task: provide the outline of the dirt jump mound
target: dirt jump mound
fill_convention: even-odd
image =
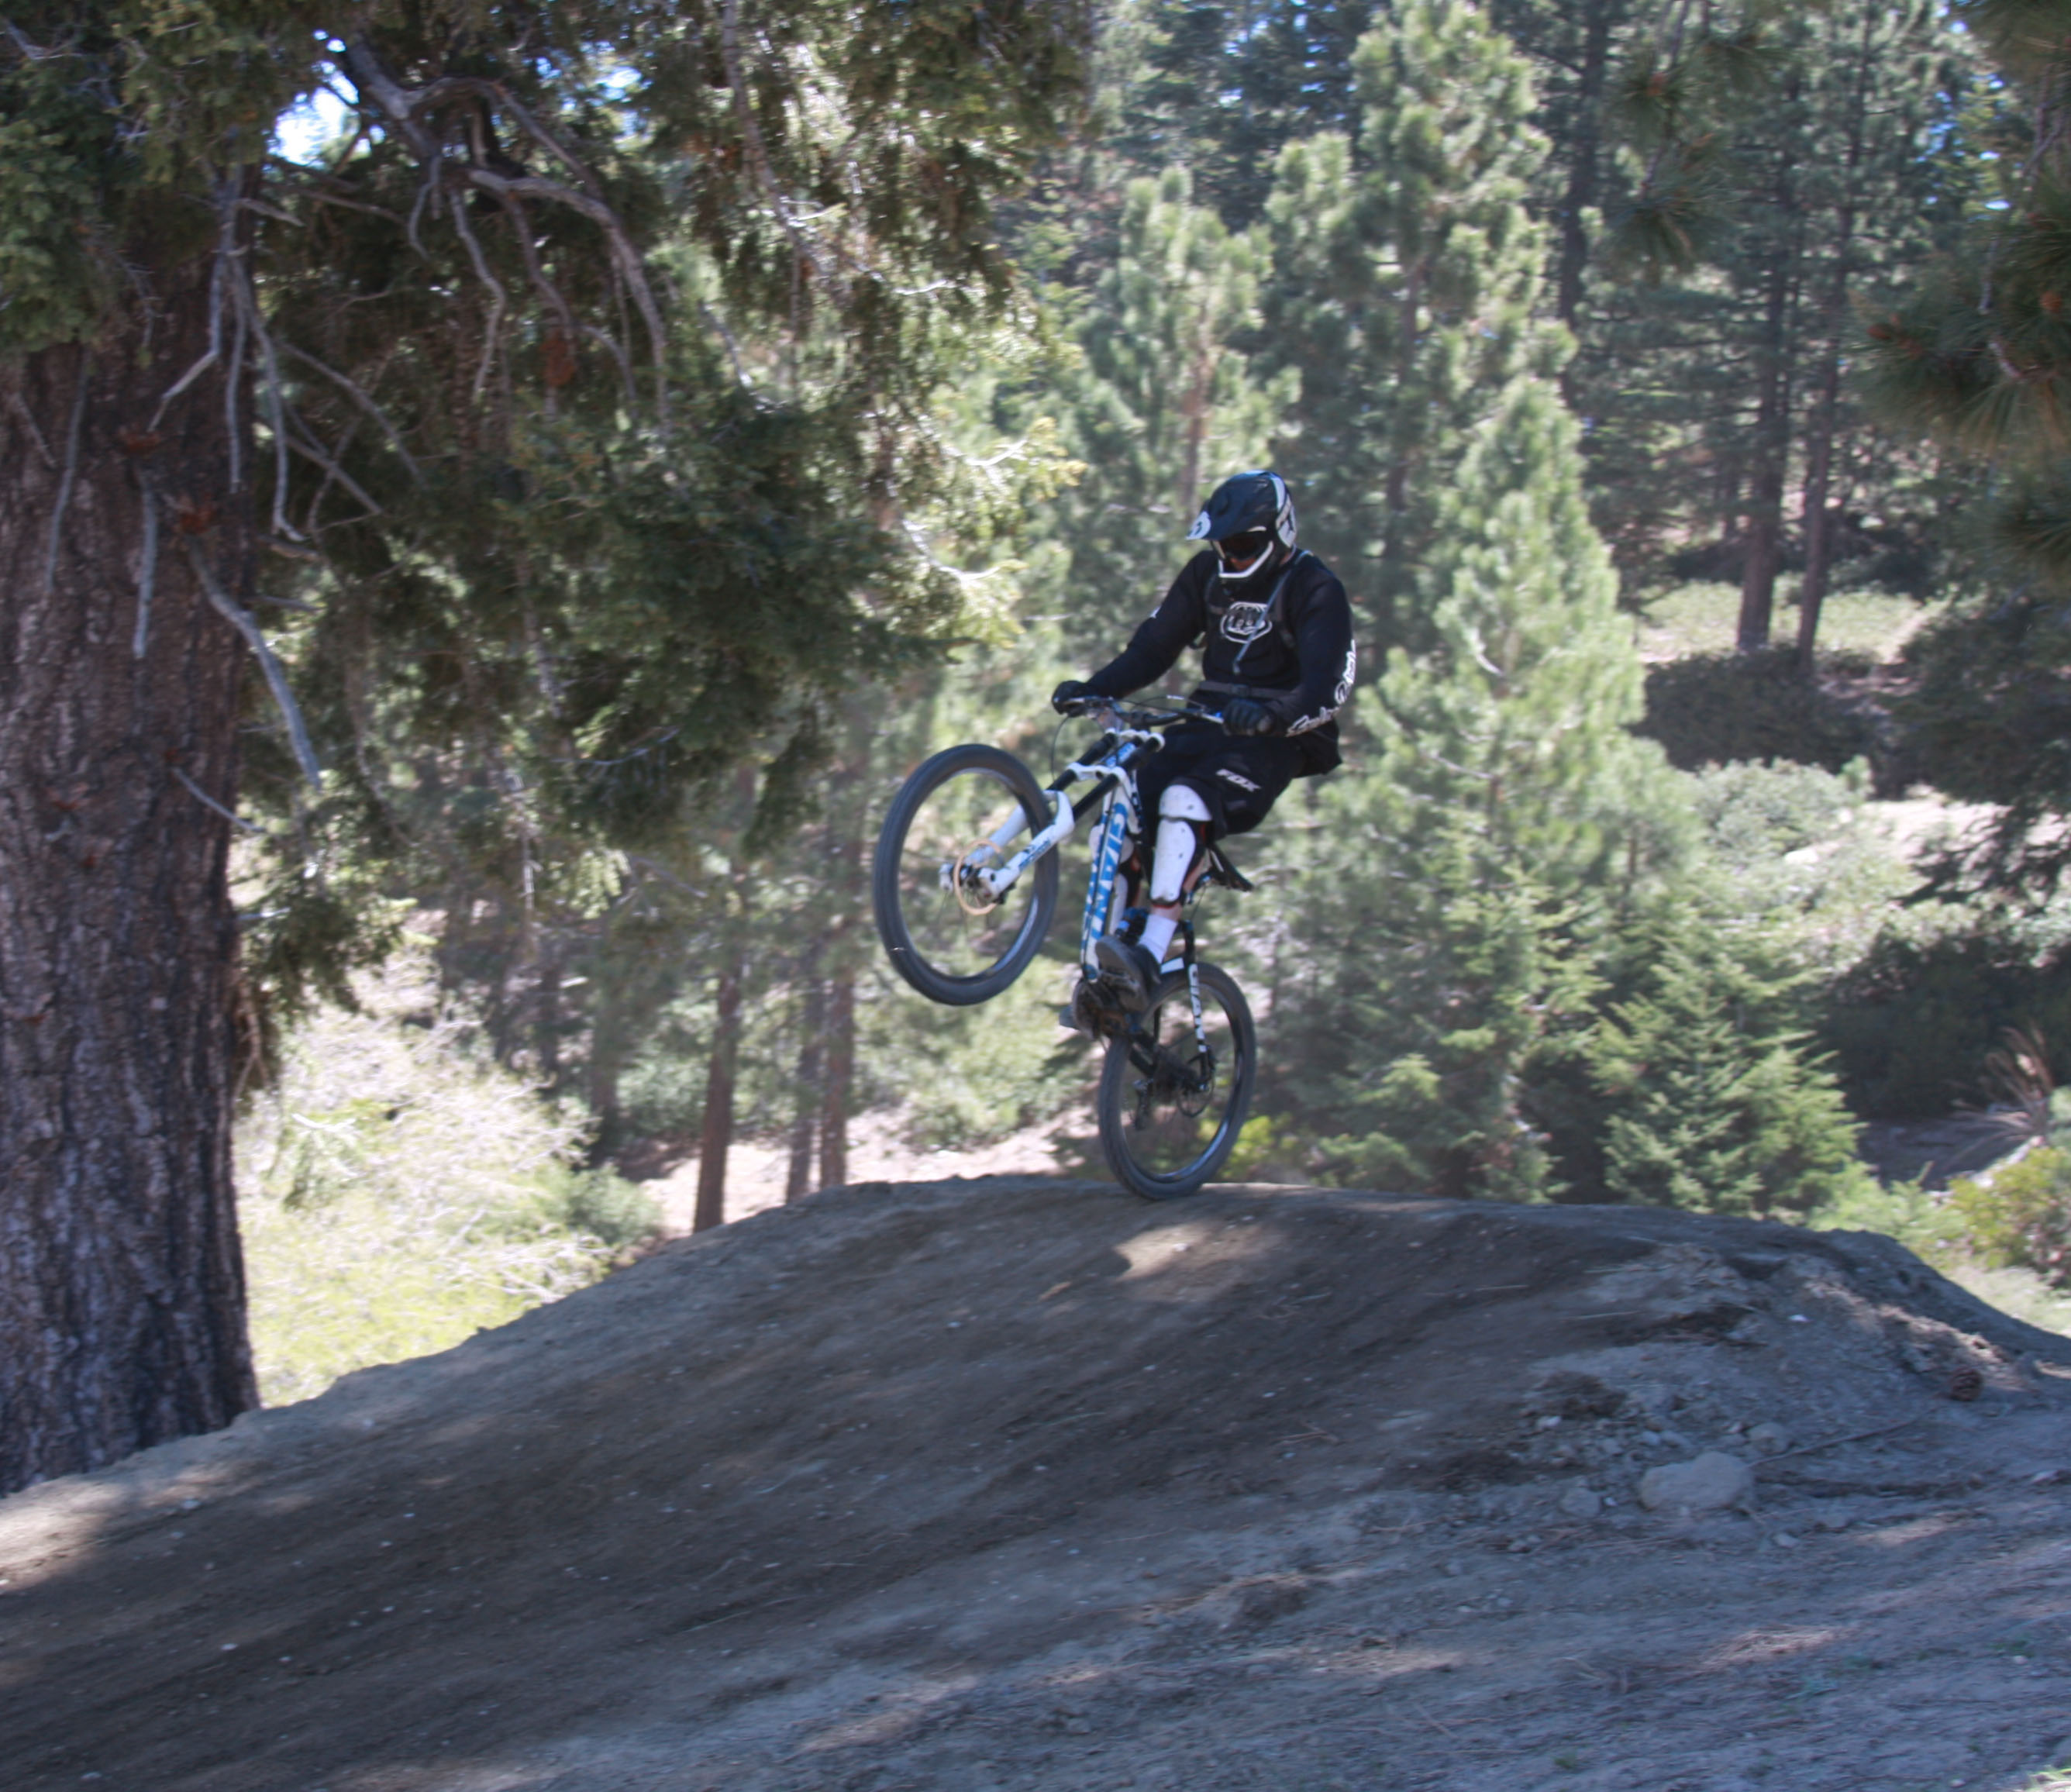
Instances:
[[[322,1397],[0,1503],[0,1782],[170,1792],[837,1788],[1189,1787],[2016,1788],[2071,1746],[2071,1345],[1984,1308],[1885,1240],[1629,1209],[1532,1209],[1251,1187],[1150,1208],[1095,1185],[1009,1180],[840,1190],[666,1249],[605,1283],[437,1358],[355,1376]]]

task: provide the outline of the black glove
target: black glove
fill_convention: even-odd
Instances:
[[[1280,732],[1282,724],[1275,713],[1265,704],[1248,698],[1235,697],[1225,703],[1222,712],[1224,726],[1230,735],[1240,736],[1264,736]]]
[[[1058,684],[1051,698],[1052,708],[1060,714],[1068,715],[1074,712],[1077,707],[1086,700],[1098,696],[1091,684],[1083,680],[1068,679]]]

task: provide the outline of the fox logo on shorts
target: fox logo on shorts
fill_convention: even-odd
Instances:
[[[1251,641],[1269,632],[1271,624],[1267,602],[1241,602],[1228,605],[1221,620],[1221,633],[1226,639],[1241,643]]]

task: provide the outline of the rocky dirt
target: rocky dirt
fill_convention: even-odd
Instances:
[[[1089,1184],[1008,1180],[839,1190],[670,1247],[602,1285],[435,1359],[356,1375],[321,1398],[0,1503],[0,1783],[144,1792],[576,1789],[976,1792],[986,1787],[1813,1789],[2022,1786],[2071,1745],[2071,1344],[1995,1314],[1883,1240],[1652,1212],[1465,1206],[1348,1193],[1236,1187],[1160,1209]]]

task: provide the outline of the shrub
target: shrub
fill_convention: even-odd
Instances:
[[[1876,761],[1886,751],[1876,716],[1804,677],[1790,653],[1778,650],[1763,654],[1698,654],[1652,666],[1646,675],[1646,711],[1634,732],[1661,743],[1671,764],[1683,770],[1733,761],[1785,761],[1837,772],[1859,757]]]
[[[361,1011],[318,1009],[286,1041],[278,1081],[244,1117],[237,1139],[240,1192],[254,1349],[263,1396],[270,1403],[309,1397],[348,1371],[440,1350],[599,1278],[623,1249],[654,1228],[651,1203],[614,1176],[575,1168],[584,1144],[584,1123],[470,1048],[464,1019],[449,1011],[422,1023],[429,995],[424,966],[404,961],[356,984]]]
[[[1716,929],[1683,917],[1661,928],[1657,948],[1630,999],[1613,1005],[1587,1048],[1601,1108],[1602,1176],[1609,1192],[1626,1200],[1725,1214],[1802,1214],[1858,1191],[1869,1180],[1855,1152],[1856,1129],[1827,1065],[1806,1050],[1805,1036],[1790,1025],[1793,980],[1762,966],[1759,953]]]
[[[1889,934],[1829,990],[1819,1031],[1856,1112],[1868,1117],[1904,1117],[1945,1112],[1961,1101],[1977,1098],[1987,1056],[2009,1027],[2019,1027],[2057,1043],[2053,1070],[2060,1081],[2071,1082],[2064,1042],[2071,1042],[2071,950],[2061,946],[2065,917],[2060,913],[2028,922],[1991,919],[1962,931],[1925,940]]]
[[[1982,1178],[1958,1179],[1952,1187],[1950,1204],[1976,1255],[1989,1265],[2032,1269],[2054,1286],[2071,1286],[2071,1150],[2043,1146]]]

